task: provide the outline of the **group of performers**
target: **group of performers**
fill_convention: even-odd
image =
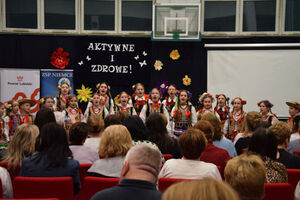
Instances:
[[[121,111],[125,112],[129,115],[139,115],[144,122],[151,112],[157,112],[165,115],[168,121],[167,129],[172,136],[177,137],[181,135],[187,128],[192,126],[206,113],[213,113],[221,122],[224,128],[225,134],[232,139],[241,131],[243,123],[246,113],[243,108],[247,101],[239,97],[234,98],[229,104],[229,101],[225,94],[218,94],[214,96],[208,93],[203,93],[199,98],[200,107],[195,108],[190,101],[191,93],[186,90],[177,90],[175,85],[168,85],[168,96],[162,101],[160,92],[157,88],[153,88],[148,95],[145,92],[144,84],[138,83],[133,86],[133,96],[123,91],[113,99],[110,92],[110,86],[105,82],[97,84],[97,90],[89,101],[86,109],[84,113],[78,108],[78,99],[76,95],[70,94],[71,88],[69,81],[64,81],[58,84],[59,95],[55,98],[48,96],[41,99],[41,107],[53,110],[58,123],[64,125],[67,131],[71,127],[72,123],[81,121],[86,122],[91,115],[103,119],[108,115]],[[7,142],[12,138],[17,127],[23,123],[28,123],[32,124],[34,118],[30,113],[30,108],[37,103],[32,100],[26,98],[18,101],[12,100],[5,103],[0,103],[0,127],[1,141],[0,145],[3,147],[7,146]],[[264,100],[257,103],[263,120],[270,124],[278,120],[275,114],[272,113],[271,109],[274,105],[268,100]],[[293,119],[300,112],[300,104],[297,102],[287,102],[291,116],[289,120],[292,127]],[[215,100],[216,106],[212,107]],[[230,111],[230,103],[233,109]],[[7,114],[4,115],[5,109]]]

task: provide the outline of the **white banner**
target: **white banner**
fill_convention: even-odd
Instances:
[[[0,69],[0,98],[1,102],[3,102],[11,100],[11,99],[18,100],[25,98],[29,98],[37,102],[37,104],[33,107],[32,108],[31,113],[35,113],[39,108],[40,90],[40,70],[15,69]]]

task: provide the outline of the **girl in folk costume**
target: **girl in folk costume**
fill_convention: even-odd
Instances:
[[[101,106],[105,106],[109,114],[114,114],[114,105],[113,100],[110,93],[110,87],[106,82],[102,82],[102,83],[96,85],[97,90],[96,94],[97,92],[100,96],[100,102]]]
[[[271,109],[273,106],[273,104],[268,100],[263,100],[257,103],[258,107],[260,107],[260,113],[262,116],[262,120],[268,122],[268,123],[270,126],[277,121],[278,121],[278,120],[275,114],[272,113]]]
[[[151,113],[155,112],[163,114],[166,116],[168,123],[169,121],[169,115],[167,110],[165,106],[161,103],[160,99],[161,95],[159,90],[156,88],[154,88],[151,90],[149,102],[143,106],[142,110],[141,111],[140,116],[144,123],[145,123],[146,119],[149,115]]]
[[[189,101],[191,95],[192,94],[185,90],[182,90],[178,92],[179,97],[176,98],[176,102],[174,107],[173,107],[171,112],[173,120],[170,120],[169,126],[168,128],[172,135],[178,137],[189,127],[191,127],[195,125],[197,121],[197,116],[196,111],[194,107]]]
[[[100,100],[100,95],[98,93],[94,93],[94,94],[90,102],[91,102],[92,105],[87,108],[85,112],[84,119],[85,122],[88,121],[88,120],[90,116],[94,116],[96,118],[100,118],[104,119],[109,114],[105,106],[102,106]]]
[[[289,101],[291,102],[286,102],[286,103],[289,107],[289,111],[290,117],[288,121],[288,122],[291,128],[292,126],[293,128],[293,121],[296,116],[300,114],[300,103],[299,103],[295,101]]]
[[[246,100],[239,97],[237,97],[233,99],[231,103],[233,105],[233,109],[230,114],[229,119],[230,120],[227,120],[225,124],[224,129],[226,131],[228,139],[234,140],[235,136],[241,131],[242,125],[243,122],[246,115],[246,112],[243,111],[243,105],[247,104],[246,103]],[[228,129],[229,127],[229,131]]]
[[[137,114],[140,115],[142,109],[144,105],[148,103],[149,97],[146,93],[145,95],[145,89],[143,84],[141,83],[137,83],[133,86],[134,94],[132,96],[132,103]]]
[[[70,129],[72,125],[73,124],[77,122],[81,122],[83,119],[83,115],[81,109],[78,108],[78,100],[76,95],[72,94],[68,96],[67,103],[67,108],[63,111],[65,118],[64,122],[64,126],[66,130],[70,130]]]
[[[1,149],[4,148],[6,148],[8,145],[9,137],[8,133],[8,129],[6,128],[7,124],[6,122],[5,124],[5,120],[2,117],[5,111],[5,107],[4,103],[0,102],[0,148],[0,152],[2,151]],[[2,155],[1,152],[0,155]]]
[[[168,94],[169,96],[164,99],[162,103],[166,106],[167,111],[168,111],[170,116],[171,116],[171,112],[173,107],[174,107],[176,99],[176,93],[177,91],[175,85],[172,84],[168,86]]]
[[[227,98],[226,98],[225,94],[217,94],[216,96],[217,100],[217,104],[215,108],[214,109],[215,112],[217,112],[220,118],[221,124],[224,125],[228,117],[229,111],[228,107],[226,106],[226,102]]]
[[[70,83],[69,79],[65,78],[63,78],[59,80],[58,85],[59,95],[55,99],[54,98],[55,102],[53,110],[55,111],[59,111],[62,112],[67,106],[67,98],[70,93],[70,91],[73,89],[70,87]]]
[[[4,119],[6,125],[5,126],[6,132],[8,132],[9,138],[9,140],[11,140],[13,136],[15,131],[20,124],[21,126],[21,118],[19,114],[19,104],[18,102],[14,100],[11,100],[6,103],[5,102],[6,112],[6,116]]]
[[[41,99],[40,100],[41,105],[40,108],[48,108],[53,111],[53,109],[55,102],[54,98],[50,97],[52,96],[47,96],[45,97],[44,97]]]
[[[130,115],[128,116],[136,115],[137,115],[137,114],[133,106],[129,103],[130,99],[130,96],[124,91],[123,90],[120,94],[115,97],[115,112],[117,113],[119,111],[123,111],[128,113]]]
[[[36,102],[28,98],[23,98],[25,99],[19,100],[20,112],[21,123],[24,124],[22,123],[33,124],[34,122],[34,116],[30,114],[30,108],[34,106],[36,103]]]
[[[211,113],[215,114],[218,118],[219,120],[220,118],[219,114],[215,111],[214,111],[212,107],[212,103],[213,103],[215,99],[214,99],[213,95],[212,95],[208,93],[203,93],[199,98],[200,105],[200,109],[198,110],[197,115],[198,120],[200,120],[203,114],[207,113]]]

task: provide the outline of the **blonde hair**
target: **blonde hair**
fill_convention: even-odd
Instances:
[[[292,132],[291,128],[288,123],[279,121],[277,121],[277,122],[270,126],[269,129],[272,133],[273,132],[276,137],[276,138],[278,145],[282,145],[285,141],[286,139],[290,139],[291,133]]]
[[[121,125],[111,125],[104,130],[100,143],[99,152],[98,152],[100,157],[104,157],[106,158],[120,156],[125,156],[128,151],[133,145],[132,139],[130,134],[128,130],[125,126]]]
[[[201,180],[191,181],[185,181],[174,184],[171,186],[163,193],[162,200],[180,200],[184,199],[197,200],[239,200],[238,194],[226,183],[212,178],[205,178]]]
[[[87,123],[88,127],[88,131],[89,135],[96,136],[100,134],[104,129],[104,121],[101,117],[97,117],[93,115],[92,115],[90,116],[89,117]]]
[[[213,130],[214,132],[213,141],[216,140],[221,140],[223,135],[225,134],[223,133],[220,120],[217,118],[215,114],[211,113],[206,113],[202,115],[201,119],[203,120],[207,120],[212,125],[214,130]]]
[[[23,158],[32,155],[35,151],[35,145],[36,139],[39,134],[39,128],[35,125],[25,124],[21,124],[16,130],[14,134],[13,138],[10,143],[9,143],[7,152],[4,158],[4,160],[8,162],[9,165],[13,167],[17,167],[21,162]]]
[[[225,181],[231,185],[239,194],[242,200],[255,200],[262,199],[264,195],[264,185],[266,178],[266,170],[264,164],[262,160],[258,155],[243,154],[230,160],[229,160],[225,168],[224,173]]]
[[[247,137],[249,132],[250,133],[254,131],[261,122],[262,120],[261,114],[255,111],[251,111],[253,112],[249,112],[246,114],[245,121],[245,130],[243,134],[243,136]]]

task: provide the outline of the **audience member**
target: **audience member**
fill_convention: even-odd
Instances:
[[[120,119],[118,120],[122,123],[123,123],[125,119],[129,116],[129,113],[125,111],[119,110],[121,111],[117,111],[115,115],[117,115],[115,116]]]
[[[133,142],[134,145],[141,144],[148,144],[150,145],[161,153],[157,145],[154,143],[149,141],[148,139],[149,135],[149,131],[144,124],[142,120],[139,116],[135,115],[131,115],[133,116],[128,116],[124,121],[123,123],[129,131],[132,138]],[[162,162],[164,163],[165,161],[163,155],[161,154]]]
[[[246,128],[245,132],[243,134],[242,132],[242,137],[238,139],[235,145],[236,150],[238,155],[242,154],[242,150],[248,148],[249,143],[252,135],[255,130],[262,120],[260,113],[259,113],[255,111],[251,111],[253,112],[248,112],[245,118]]]
[[[287,178],[287,174],[286,167],[281,163],[276,161],[277,151],[277,143],[275,135],[271,132],[264,128],[258,128],[254,133],[252,137],[251,138],[248,149],[248,152],[252,152],[259,155],[262,159],[264,163],[266,170],[266,182],[269,183],[287,183],[288,179]]]
[[[104,122],[102,118],[99,118],[93,115],[91,115],[88,119],[87,123],[88,127],[88,132],[89,138],[87,138],[84,144],[84,146],[87,146],[97,151],[97,152],[99,151],[99,147],[102,133],[104,129]]]
[[[12,184],[10,176],[8,172],[5,168],[0,167],[0,177],[2,185],[2,189],[3,193],[0,195],[4,198],[11,199],[13,198],[13,193]]]
[[[111,125],[113,125],[122,124],[122,123],[119,118],[119,117],[114,114],[110,114],[106,116],[104,120],[104,122],[105,128],[106,128]]]
[[[202,117],[203,120],[206,120],[210,122],[214,129],[213,141],[213,145],[214,145],[227,151],[231,157],[233,157],[237,156],[236,150],[232,142],[224,136],[224,134],[222,131],[222,125],[219,119],[212,113],[205,113]]]
[[[266,171],[262,160],[258,156],[254,155],[243,154],[230,160],[229,160],[225,168],[224,174],[225,180],[228,183],[237,191],[241,200],[262,200],[264,196],[264,185],[266,178]]]
[[[213,127],[208,121],[204,120],[200,120],[195,124],[194,128],[198,129],[204,133],[207,140],[207,145],[205,149],[201,155],[200,160],[203,160],[201,161],[212,163],[216,165],[221,167],[223,169],[225,168],[227,161],[231,159],[231,158],[226,150],[219,148],[213,145],[213,136],[214,134],[213,129],[214,131]]]
[[[271,131],[275,134],[277,141],[278,146],[277,146],[279,154],[278,161],[282,163],[289,169],[300,169],[300,158],[296,155],[294,155],[288,152],[287,148],[288,146],[291,133],[291,129],[289,125],[285,122],[280,122],[280,121],[275,123],[268,129]]]
[[[129,132],[125,126],[121,125],[111,125],[104,130],[103,135],[100,142],[99,155],[101,158],[94,162],[90,169],[88,170],[87,174],[88,176],[109,177],[120,177],[120,173],[124,162],[125,156],[128,151],[133,145],[133,143]]]
[[[40,136],[37,140],[36,149],[37,153],[27,158],[23,159],[21,167],[20,176],[31,177],[72,177],[73,181],[74,190],[74,194],[78,194],[80,187],[79,170],[78,172],[79,165],[78,161],[72,159],[72,153],[68,145],[68,141],[66,132],[63,127],[55,123],[49,123],[44,125],[41,131]]]
[[[161,192],[157,190],[156,185],[161,164],[160,152],[154,149],[150,145],[144,144],[140,144],[131,148],[128,152],[126,156],[124,164],[122,168],[120,179],[121,179],[120,183],[116,186],[109,189],[104,190],[97,193],[92,197],[92,200],[117,200],[121,199],[128,200],[141,200],[139,199],[148,200],[161,200]]]
[[[56,122],[55,116],[53,112],[54,111],[48,108],[41,108],[36,114],[34,121],[34,124],[38,126],[38,127],[40,131],[42,127],[46,124],[50,122]]]
[[[35,148],[36,138],[37,138],[39,134],[39,130],[37,126],[36,125],[22,124],[16,130],[14,136],[12,140],[9,144],[7,152],[5,156],[4,157],[4,161],[7,161],[10,167],[16,168],[16,167],[20,166],[22,159],[28,156],[30,156],[35,152]]]
[[[206,177],[211,177],[222,180],[219,172],[217,166],[211,163],[207,163],[200,160],[201,155],[206,147],[207,141],[203,132],[197,129],[190,128],[180,136],[178,141],[183,155],[182,159],[173,159],[167,160],[160,172],[159,177],[175,178],[194,179],[200,179]]]
[[[189,181],[185,181],[177,183],[172,185],[163,193],[162,200],[184,200],[182,199],[191,200],[239,200],[239,196],[238,195],[231,187],[231,186],[224,182],[211,178],[205,178],[201,180]]]
[[[148,129],[150,133],[149,137],[149,141],[150,141],[156,144],[162,153],[163,154],[170,154],[175,158],[181,158],[182,155],[176,139],[173,138],[168,135],[168,132],[166,126],[162,117],[161,114],[157,113],[152,113],[147,117],[146,122],[146,126]]]
[[[83,145],[88,136],[88,126],[86,123],[82,122],[78,122],[74,124],[71,127],[69,134],[69,138],[70,146],[69,146],[73,154],[74,161],[75,160],[77,160],[80,164],[91,163],[99,159],[99,155],[98,155],[97,151],[89,147]]]

